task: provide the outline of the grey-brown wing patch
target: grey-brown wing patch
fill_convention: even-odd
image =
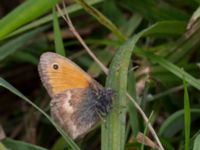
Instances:
[[[90,89],[69,89],[53,97],[51,101],[50,108],[51,106],[51,112],[52,116],[57,123],[74,139],[75,139],[83,135],[89,131],[96,123],[99,119],[99,117],[95,110],[95,102],[94,98],[91,94]]]

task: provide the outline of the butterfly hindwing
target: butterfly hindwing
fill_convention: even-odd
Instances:
[[[43,54],[40,58],[40,62],[38,67],[40,76],[44,86],[48,92],[51,97],[50,107],[52,116],[57,123],[74,139],[81,137],[91,130],[100,118],[104,117],[108,113],[111,108],[112,100],[113,90],[102,87],[99,83],[94,80],[86,73],[74,63],[68,59],[55,53],[48,52]]]
[[[89,99],[92,98],[89,91],[91,89],[69,89],[55,96],[51,101],[50,108],[51,106],[51,114],[56,122],[74,139],[83,135],[89,131],[96,123],[99,119],[99,115],[98,114],[95,110],[95,100]]]

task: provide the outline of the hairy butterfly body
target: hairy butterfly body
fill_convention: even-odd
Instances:
[[[112,97],[114,96],[114,92],[109,88],[105,88],[98,83],[94,80],[85,72],[74,63],[68,59],[55,53],[47,52],[41,55],[39,64],[38,66],[40,77],[44,86],[49,94],[51,98],[50,106],[51,110],[51,114],[55,121],[74,139],[81,137],[85,134],[103,117],[107,115],[111,108],[112,102]]]

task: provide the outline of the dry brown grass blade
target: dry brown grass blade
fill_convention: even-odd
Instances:
[[[63,14],[63,13],[59,6],[57,4],[57,8],[59,12],[68,25],[73,34],[75,35],[78,40],[82,45],[90,56],[95,60],[98,65],[99,65],[106,75],[108,74],[108,67],[107,69],[104,65],[94,54],[86,44],[82,38],[76,30],[73,24],[72,23],[70,18],[66,10],[65,12],[65,14]],[[132,101],[136,108],[139,112],[143,118],[146,123],[148,123],[148,127],[151,134],[152,134],[160,148],[160,150],[164,150],[164,148],[161,143],[156,133],[151,124],[150,124],[148,119],[146,115],[141,108],[137,102],[127,93],[126,92],[127,97]],[[63,7],[65,11],[66,9],[65,6],[64,2],[63,3]]]
[[[158,150],[161,150],[159,146],[155,143],[148,137],[143,134],[143,133],[140,132],[138,133],[136,138],[138,142],[145,145]]]
[[[0,126],[0,141],[4,139],[6,136],[4,131],[1,125]]]
[[[80,35],[76,30],[71,21],[71,19],[70,19],[68,14],[66,10],[64,2],[63,1],[63,5],[65,12],[65,14],[63,14],[59,6],[57,4],[57,8],[59,12],[63,18],[67,23],[69,27],[69,28],[74,35],[75,35],[78,40],[88,53],[96,62],[102,69],[106,74],[108,74],[108,70],[102,63],[95,55],[86,44]]]

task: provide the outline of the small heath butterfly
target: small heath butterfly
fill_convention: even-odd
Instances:
[[[57,123],[74,139],[81,137],[87,133],[101,118],[107,115],[111,108],[112,102],[112,98],[114,94],[113,90],[109,88],[105,88],[92,78],[78,66],[70,60],[66,58],[55,53],[47,52],[41,55],[40,60],[38,67],[41,80],[43,84],[51,98],[50,107],[52,116]]]

